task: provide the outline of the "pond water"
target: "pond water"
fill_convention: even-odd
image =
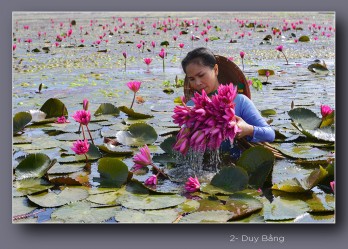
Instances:
[[[81,109],[83,98],[89,99],[89,109],[93,113],[103,103],[110,103],[116,106],[130,106],[134,95],[125,84],[130,81],[142,81],[141,90],[136,94],[144,99],[144,103],[135,103],[133,109],[138,112],[154,115],[154,119],[142,120],[153,126],[160,136],[150,147],[151,153],[164,153],[158,145],[165,140],[168,129],[175,127],[171,119],[175,105],[174,99],[183,95],[183,87],[175,88],[175,78],[185,79],[180,62],[187,52],[197,47],[206,46],[216,54],[231,57],[238,66],[242,66],[240,51],[245,51],[244,72],[247,78],[256,78],[264,83],[267,77],[258,75],[258,69],[274,70],[275,74],[270,76],[268,80],[269,84],[263,85],[262,90],[251,89],[252,100],[260,111],[273,108],[277,114],[266,118],[274,129],[285,134],[298,134],[292,125],[288,112],[293,101],[294,108],[303,107],[312,111],[320,117],[320,106],[324,104],[335,109],[335,17],[333,13],[304,12],[300,13],[255,12],[233,13],[175,13],[80,12],[56,13],[14,12],[13,17],[13,37],[16,48],[13,52],[13,70],[12,95],[13,114],[39,109],[49,98],[58,98],[66,105],[69,115],[69,120],[76,123],[71,117],[74,112]],[[14,137],[14,169],[18,164],[17,159],[28,153],[43,152],[51,158],[60,158],[62,151],[58,148],[66,148],[68,156],[73,154],[69,146],[74,140],[66,138],[59,140],[47,133],[53,128],[49,125],[43,126],[29,126],[21,136]],[[312,171],[297,164],[289,159],[276,164],[273,171],[273,183],[292,177],[302,179]],[[95,135],[95,144],[103,144],[103,137],[116,138],[116,133],[136,121],[130,119],[122,112],[120,116],[108,119],[96,132],[101,131],[101,135]],[[182,185],[167,180],[158,186],[158,190],[182,193]],[[325,61],[328,71],[314,73],[307,69],[316,60]],[[272,35],[272,28],[282,28],[286,23],[296,25],[298,29],[291,29],[279,35]],[[93,162],[89,181],[92,186],[99,186],[92,179],[98,176],[97,163]],[[255,21],[257,25],[264,24],[265,28],[254,28],[240,27],[240,20],[247,24]],[[274,48],[282,44],[289,63],[287,66],[283,55]],[[165,68],[163,73],[163,61],[158,55],[162,47],[168,53],[164,60]],[[153,173],[149,172],[144,175],[134,175],[134,178],[142,182]],[[121,158],[130,169],[133,164],[130,156]],[[174,25],[182,23],[186,20],[193,21],[194,25],[184,27]],[[273,36],[271,44],[261,44],[266,35]],[[304,35],[310,38],[310,42],[294,42]],[[152,63],[147,67],[144,62],[143,58],[153,58]],[[212,26],[204,37],[201,33],[209,25]],[[158,29],[165,21],[168,30]],[[163,90],[169,86],[173,93],[167,94]],[[162,41],[169,41],[169,46],[159,46]],[[71,36],[63,37],[69,29],[73,30]],[[40,84],[44,85],[40,94],[36,93]],[[143,48],[138,49],[136,45],[144,41]],[[127,53],[126,70],[123,52]],[[63,36],[62,41],[57,41],[57,35]],[[199,37],[199,40],[191,40],[192,35]],[[204,41],[205,36],[211,38],[208,42]],[[76,25],[68,26],[75,19]],[[179,43],[183,43],[184,47],[180,50]],[[150,46],[152,41],[156,43],[155,47]],[[180,31],[188,31],[180,36]],[[130,148],[136,153],[138,148]],[[331,156],[330,148],[326,153]],[[175,42],[172,36],[178,36]],[[37,48],[40,52],[32,52]]]

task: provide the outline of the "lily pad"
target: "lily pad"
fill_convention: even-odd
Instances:
[[[104,193],[91,195],[85,200],[87,200],[93,203],[104,205],[113,206],[118,205],[117,200],[116,202],[117,198],[121,195],[116,191],[112,191],[114,192],[110,192]]]
[[[162,210],[148,210],[141,212],[143,211],[131,210],[126,210],[118,211],[115,216],[116,221],[120,222],[121,223],[171,223],[175,221],[178,216],[178,212],[173,209],[166,209]]]
[[[319,128],[327,127],[328,126],[332,126],[330,125],[334,124],[335,120],[335,111],[332,111],[331,113],[323,118],[322,123],[321,123]]]
[[[321,122],[321,120],[315,113],[308,109],[304,108],[296,108],[289,111],[288,114],[295,123],[300,124],[301,124],[302,127],[307,130],[313,130],[319,127]]]
[[[190,213],[195,211],[199,208],[200,204],[198,201],[194,200],[187,199],[185,202],[177,206],[179,207],[175,208],[182,214],[183,213]]]
[[[29,202],[28,198],[24,197],[15,197],[13,198],[12,199],[12,214],[13,216],[25,214],[29,213],[37,208],[37,207],[35,204],[34,206]]]
[[[263,205],[260,201],[249,195],[244,193],[235,193],[231,195],[230,195],[228,200],[227,200],[225,205],[228,209],[230,211],[234,213],[233,219],[239,219],[249,215],[262,209]]]
[[[309,176],[300,181],[297,178],[289,179],[282,181],[277,184],[273,185],[272,189],[281,190],[281,191],[290,192],[304,192],[309,190],[313,188],[314,187],[326,177],[328,173],[325,169],[320,166],[320,168],[313,171],[311,173]]]
[[[224,210],[219,210],[217,211],[204,211],[191,213],[187,215],[186,215],[181,219],[180,219],[179,223],[224,223],[228,221],[228,220],[232,218],[233,214],[232,212]]]
[[[264,117],[267,117],[271,115],[276,115],[277,114],[275,110],[273,109],[266,109],[261,111],[261,115]]]
[[[161,209],[170,207],[174,207],[182,203],[186,200],[186,198],[178,195],[146,195],[126,194],[128,195],[121,196],[118,200],[121,204],[123,206],[127,208],[134,209],[142,209],[146,210],[151,209]]]
[[[29,154],[25,159],[20,162],[16,168],[15,175],[17,180],[19,180],[27,178],[39,178],[46,174],[46,173],[53,165],[56,161],[57,160],[51,161],[50,158],[45,154],[41,153],[37,153],[35,154]]]
[[[55,184],[56,185],[65,185],[65,186],[69,185],[73,186],[76,185],[81,186],[79,185],[86,186],[90,186],[89,180],[89,176],[88,172],[83,171],[79,171],[70,174],[58,175],[49,175],[49,181]]]
[[[329,71],[325,64],[315,63],[314,63],[310,65],[309,64],[308,69],[309,71],[319,74],[326,75],[330,72]]]
[[[84,155],[74,155],[76,156],[72,156],[62,157],[58,158],[58,162],[61,163],[69,163],[82,162],[86,161],[86,159]],[[99,150],[96,146],[90,143],[89,150],[86,155],[87,155],[88,160],[94,160],[99,159],[102,155]]]
[[[134,110],[129,108],[125,106],[121,106],[117,108],[128,115],[128,117],[136,118],[134,119],[140,119],[153,118],[154,116],[146,114],[139,113],[134,111]]]
[[[308,206],[304,201],[300,200],[286,200],[279,198],[281,197],[275,197],[272,203],[266,203],[264,206],[264,216],[265,220],[275,220],[273,221],[282,220],[291,220],[309,211],[309,207]]]
[[[167,138],[160,144],[160,148],[164,151],[169,154],[173,154],[173,147],[176,142],[176,138],[175,136],[171,136]]]
[[[212,178],[211,183],[211,185],[215,186],[227,191],[233,192],[245,189],[248,183],[249,179],[247,172],[242,168],[238,167],[224,167]]]
[[[44,207],[56,207],[61,206],[67,204],[71,202],[74,202],[85,199],[88,197],[88,193],[86,190],[77,188],[69,188],[67,187],[58,194],[54,192],[44,193],[36,195],[28,195],[28,197],[31,201],[39,206]]]
[[[284,143],[277,145],[275,143],[274,147],[280,151],[285,155],[293,158],[300,159],[306,159],[319,158],[324,156],[328,154],[328,152],[322,149],[316,148],[312,146],[308,145],[303,145],[292,143]]]
[[[67,108],[65,106],[63,102],[56,98],[51,98],[47,100],[39,110],[47,114],[46,119],[54,117],[68,116]]]
[[[92,208],[91,203],[84,201],[78,202],[67,205],[56,210],[51,214],[52,219],[58,219],[62,220],[67,223],[100,223],[105,221],[109,219],[114,216],[115,216],[116,212],[120,210],[120,207],[114,207]]]
[[[132,155],[133,153],[133,151],[125,147],[117,146],[115,146],[111,144],[105,144],[98,146],[100,150],[101,150],[109,154],[117,156],[123,156]]]
[[[60,141],[70,141],[83,140],[83,138],[82,134],[72,133],[65,133],[63,134],[62,134],[55,136],[55,140],[56,139]],[[100,138],[100,131],[91,131],[91,135],[94,140]],[[89,135],[85,130],[86,139],[90,139]]]
[[[127,180],[129,174],[127,165],[118,159],[114,158],[104,157],[106,158],[101,158],[98,162],[98,170],[100,174],[100,178],[94,178],[94,180],[100,183],[100,187],[116,187],[118,188],[125,184]]]
[[[105,103],[101,104],[94,114],[95,116],[102,115],[111,115],[118,116],[120,112],[120,110],[116,107],[113,105],[109,103]]]
[[[275,74],[274,70],[268,69],[259,69],[258,72],[259,75],[262,76],[266,76],[266,72],[268,71],[270,75],[275,75]]]
[[[229,195],[233,193],[233,191],[227,191],[218,187],[211,185],[213,184],[202,183],[200,189],[201,192],[207,193],[211,195],[223,194],[224,195]]]
[[[297,40],[300,42],[309,42],[310,40],[310,38],[308,36],[304,35],[302,36]]]
[[[58,163],[57,162],[54,166],[49,169],[47,173],[50,174],[65,174],[77,172],[83,170],[84,166],[85,168],[85,163],[68,164],[64,164],[62,165]]]
[[[156,132],[153,127],[147,124],[143,123],[138,123],[131,125],[128,129],[128,131],[121,131],[117,132],[116,137],[119,142],[125,145],[132,146],[142,146],[146,144],[150,144],[154,143],[157,139],[158,136]]]
[[[28,195],[44,191],[53,187],[54,185],[50,183],[46,180],[41,178],[27,178],[19,181],[15,181],[14,185],[16,189],[14,190],[18,193],[16,194],[13,195],[20,196]]]
[[[320,194],[314,193],[312,193],[312,198],[305,200],[307,204],[308,204],[310,209],[309,211],[310,213],[314,213],[321,212],[319,213],[327,212],[331,212],[335,211],[335,198],[332,194],[318,193]]]
[[[236,164],[240,167],[246,170],[249,176],[249,184],[257,188],[262,187],[270,173],[273,167],[275,158],[273,153],[269,150],[261,146],[256,146],[250,148],[243,152],[240,158]]]
[[[304,214],[299,216],[293,221],[296,223],[312,223],[310,224],[316,223],[320,224],[321,223],[335,223],[335,214],[312,214],[306,213]]]
[[[18,114],[17,112],[13,118],[13,134],[15,134],[24,129],[24,128],[32,119],[32,117],[30,113],[26,112],[19,112]]]

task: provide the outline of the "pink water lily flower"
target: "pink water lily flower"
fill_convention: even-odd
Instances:
[[[182,48],[184,47],[184,43],[179,43],[179,47]]]
[[[78,110],[78,112],[77,110],[73,116],[74,120],[75,120],[81,124],[84,125],[88,125],[89,121],[90,123],[91,116],[90,111],[82,110]]]
[[[152,59],[150,58],[144,58],[144,62],[147,66],[148,65],[152,62]]]
[[[62,117],[57,117],[57,121],[56,119],[55,123],[63,124],[64,123],[70,123],[70,121],[69,121],[64,117],[66,116],[60,116]]]
[[[332,113],[333,111],[330,106],[326,105],[321,105],[321,112],[322,118],[324,118]]]
[[[133,157],[133,162],[138,165],[147,166],[152,164],[153,163],[152,160],[149,149],[147,145],[146,145],[140,149],[140,152]]]
[[[283,47],[284,46],[280,45],[276,47],[276,50],[282,52],[283,51]]]
[[[189,177],[187,182],[185,184],[185,190],[188,192],[195,192],[199,190],[200,189],[200,185],[199,181],[197,177],[193,178],[194,177]]]
[[[128,82],[127,85],[129,89],[135,93],[139,91],[141,84],[141,82],[137,81],[130,81],[132,82]]]
[[[333,192],[335,192],[335,181],[331,181],[330,184],[331,187]]]
[[[146,180],[145,179],[145,184],[148,185],[157,185],[157,175],[153,175],[150,177]]]
[[[77,141],[73,143],[73,147],[70,148],[78,155],[86,154],[88,152],[90,144],[89,146],[89,144],[87,140],[86,139],[84,140],[77,140]]]
[[[84,99],[83,102],[83,108],[86,112],[88,109],[89,102],[88,99]]]
[[[164,59],[165,55],[166,54],[164,50],[161,50],[159,54],[158,53],[159,57],[162,57],[160,58]]]
[[[240,52],[240,57],[243,59],[245,55],[245,52],[243,51]]]

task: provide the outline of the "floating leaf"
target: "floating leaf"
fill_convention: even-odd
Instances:
[[[308,145],[303,145],[292,143],[283,143],[279,145],[276,145],[275,143],[274,147],[280,151],[285,155],[293,158],[300,159],[307,159],[323,157],[323,156],[327,155],[327,151]]]
[[[178,195],[140,195],[127,194],[125,195],[120,197],[117,201],[121,203],[121,205],[127,208],[134,209],[145,209],[143,210],[152,209],[160,209],[177,206],[178,205],[182,203],[186,200],[186,198]]]
[[[307,130],[313,130],[319,127],[321,122],[321,120],[315,113],[308,109],[304,108],[296,108],[289,111],[288,114],[295,123],[297,123],[301,124],[302,127]]]
[[[261,115],[264,117],[267,117],[271,115],[276,115],[277,114],[275,110],[273,109],[266,109],[261,111]]]
[[[316,63],[309,65],[308,68],[309,71],[319,74],[327,75],[329,72],[329,71],[326,66],[327,65],[324,65],[319,63]]]
[[[302,36],[297,40],[300,42],[309,42],[310,40],[311,39],[307,36],[304,35]]]
[[[98,194],[90,195],[86,200],[90,201],[90,202],[103,205],[114,206],[118,204],[116,200],[120,195],[117,191],[112,191],[114,192],[110,192]]]
[[[310,210],[308,210],[312,213],[317,212],[333,212],[335,209],[335,199],[333,195],[331,194],[326,194],[324,193],[320,194],[312,193],[312,198],[305,200],[306,202],[309,206]]]
[[[207,193],[211,195],[215,195],[220,194],[229,195],[233,193],[233,191],[227,191],[218,187],[211,185],[213,184],[202,183],[200,189],[200,191]]]
[[[77,172],[83,170],[85,163],[71,164],[64,164],[62,165],[58,163],[56,163],[46,172],[49,174],[65,174]]]
[[[83,138],[82,134],[72,133],[65,133],[63,134],[62,134],[55,136],[55,140],[56,139],[60,141],[70,141],[83,140]],[[92,138],[95,140],[99,138],[100,138],[100,131],[91,131]],[[87,132],[87,138],[85,139],[89,139],[89,135]]]
[[[18,114],[17,112],[13,118],[13,134],[15,134],[24,129],[24,128],[32,119],[32,117],[30,113],[26,112],[19,112]]]
[[[324,117],[320,125],[320,128],[326,127],[328,126],[332,126],[330,125],[334,124],[335,120],[335,111],[332,111],[330,114]]]
[[[25,214],[29,213],[37,208],[37,206],[36,205],[32,205],[28,200],[28,198],[24,197],[15,197],[13,198],[12,199],[12,214],[13,216]]]
[[[270,75],[275,75],[275,74],[274,70],[268,69],[259,69],[258,72],[259,75],[262,76],[266,76],[266,72],[268,71]]]
[[[167,46],[165,47],[169,46],[169,42],[168,41],[164,41],[160,43],[160,46]]]
[[[248,183],[249,178],[247,173],[243,168],[237,167],[223,167],[213,178],[211,181],[211,184],[224,190],[233,192],[245,189]]]
[[[66,108],[64,104],[58,99],[54,98],[51,98],[47,100],[39,110],[47,114],[46,119],[54,117],[68,116],[68,113]]]
[[[115,218],[118,222],[123,223],[171,223],[176,220],[178,216],[178,212],[173,209],[166,209],[162,210],[147,210],[143,212],[142,211],[132,210],[126,210],[118,211],[115,216]]]
[[[264,216],[265,220],[289,220],[294,219],[300,215],[302,215],[308,211],[309,211],[309,207],[308,206],[304,201],[300,200],[286,200],[279,198],[281,197],[275,197],[272,203],[268,203],[264,204]]]
[[[43,112],[38,110],[29,110],[30,115],[31,113],[32,118],[32,122],[39,122],[45,120],[46,116],[46,113]]]
[[[61,176],[59,175],[50,175],[48,180],[56,185],[72,185],[72,186],[76,185],[81,186],[79,185],[86,186],[90,186],[89,180],[89,176],[88,172],[82,171],[78,171],[80,172],[75,172],[70,174]]]
[[[230,195],[228,200],[227,200],[225,205],[228,209],[230,211],[234,213],[233,219],[239,219],[246,216],[258,211],[262,209],[263,205],[260,201],[249,195],[244,193],[235,193],[231,195]]]
[[[220,210],[216,211],[206,211],[190,213],[191,214],[186,215],[181,219],[180,219],[179,223],[224,223],[231,219],[233,215],[233,213],[228,211],[223,210]]]
[[[132,109],[129,108],[125,106],[121,106],[119,107],[118,108],[118,109],[125,113],[130,117],[137,119],[142,119],[151,118],[155,116],[140,113],[136,112]]]
[[[167,138],[160,144],[160,148],[164,151],[169,154],[173,154],[173,147],[176,142],[176,138],[175,136],[171,136]]]
[[[19,180],[27,178],[39,178],[46,174],[47,171],[52,167],[56,160],[52,161],[50,159],[46,154],[41,153],[38,153],[34,154],[29,154],[25,159],[20,162],[16,168],[15,175],[17,180]]]
[[[31,201],[39,206],[44,207],[56,207],[60,206],[73,202],[77,201],[82,200],[88,197],[88,193],[86,190],[77,188],[69,188],[67,187],[58,194],[54,193],[55,192],[44,193],[36,195],[28,195],[28,197]]]
[[[115,155],[117,156],[121,156],[132,155],[133,153],[133,151],[128,149],[124,147],[119,146],[115,146],[111,144],[105,144],[98,146],[100,150],[101,150],[109,154]]]
[[[164,88],[163,91],[164,93],[169,94],[173,94],[174,93],[174,89],[170,88]]]
[[[211,41],[219,40],[220,38],[216,36],[210,36],[209,39]]]
[[[190,213],[195,211],[199,208],[200,204],[198,201],[194,200],[187,199],[185,202],[177,206],[179,207],[175,208],[181,213]]]
[[[143,123],[135,123],[137,124],[132,124],[128,129],[128,131],[121,131],[117,132],[116,137],[119,142],[125,145],[132,146],[142,146],[146,144],[150,144],[154,143],[157,139],[158,136],[156,132],[153,127],[147,124]]]
[[[299,216],[293,221],[296,223],[319,223],[317,224],[324,223],[335,223],[335,214],[312,214],[306,213],[304,214]]]
[[[118,159],[105,157],[106,158],[101,158],[98,162],[98,170],[100,174],[100,178],[95,178],[93,179],[99,182],[101,187],[115,187],[119,188],[120,187],[127,181],[128,175],[128,169],[127,165]]]
[[[101,104],[94,114],[95,116],[102,115],[111,115],[118,116],[120,112],[120,110],[116,107],[113,105],[109,103],[105,103]]]
[[[111,207],[95,208],[91,208],[91,203],[84,201],[78,202],[70,204],[55,210],[51,215],[52,219],[58,219],[62,220],[67,223],[100,223],[105,221],[109,219],[114,216],[115,216],[116,212],[120,210],[120,207]]]
[[[14,186],[16,187],[16,191],[18,192],[17,196],[29,195],[32,194],[44,191],[53,187],[54,186],[44,179],[40,178],[27,178],[19,181],[15,181]]]

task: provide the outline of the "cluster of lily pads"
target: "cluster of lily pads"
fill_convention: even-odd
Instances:
[[[132,104],[128,107],[106,102],[98,105],[90,98],[89,108],[83,100],[81,109],[90,111],[89,130],[69,115],[68,109],[75,109],[73,105],[63,98],[49,98],[46,90],[39,89],[40,110],[24,109],[13,116],[13,216],[14,222],[49,222],[88,223],[111,222],[129,223],[154,222],[168,223],[175,222],[191,223],[204,222],[333,222],[335,206],[334,193],[334,111],[323,111],[320,118],[311,110],[303,108],[293,108],[287,113],[295,130],[276,129],[277,137],[273,145],[286,159],[276,159],[269,149],[256,145],[246,150],[237,162],[231,162],[226,155],[221,155],[222,161],[209,179],[202,178],[198,175],[186,175],[178,179],[176,172],[184,170],[186,158],[179,157],[173,148],[179,128],[171,119],[172,109],[164,108],[170,114],[166,115],[154,108],[151,112],[137,111],[141,104]],[[151,26],[145,18],[132,19],[129,23],[122,19],[114,18],[101,23],[94,19],[91,24],[77,29],[78,21],[70,20],[61,24],[51,20],[51,30],[43,31],[35,39],[29,25],[22,32],[20,23],[14,25],[14,62],[15,73],[24,74],[39,72],[41,66],[33,67],[30,60],[19,61],[23,52],[30,58],[44,56],[49,52],[56,54],[65,49],[88,49],[97,61],[100,55],[110,58],[117,73],[129,73],[130,65],[138,63],[150,71],[157,67],[164,70],[170,66],[168,56],[172,64],[180,64],[175,59],[176,51],[190,50],[192,46],[205,45],[213,47],[224,40],[223,36],[230,33],[221,27],[213,24],[214,20],[203,19],[199,21],[175,19],[156,21]],[[289,39],[297,38],[302,23],[295,24],[279,32],[265,24],[236,19],[234,23],[240,26],[240,30],[231,39],[231,46],[253,38],[256,32],[270,32],[272,39],[263,40],[274,58],[278,52],[285,52],[288,60],[292,61]],[[252,77],[250,84],[257,89],[269,83],[267,78],[276,74],[271,68],[263,68],[258,71],[258,75],[267,77],[266,83]],[[252,56],[252,51],[239,50],[240,59],[225,55],[242,67],[250,65],[248,58]],[[319,62],[307,67],[312,73],[328,74],[325,63]],[[332,34],[335,29],[329,27],[319,27],[309,29],[311,40],[314,44],[320,31],[325,28]],[[134,96],[137,91],[135,86],[132,103],[140,103],[144,101],[141,96]],[[273,109],[261,111],[266,118],[277,114]],[[146,155],[147,162],[137,167],[139,155]],[[143,39],[139,42],[126,39],[133,33]],[[83,140],[82,148],[87,150],[73,150],[78,140]],[[167,37],[159,44],[158,53],[155,41]],[[309,41],[303,38],[296,46]],[[177,97],[175,104],[181,104],[181,100]],[[319,39],[331,39],[326,36],[319,36]],[[63,68],[71,62],[61,63]],[[149,91],[159,91],[156,87]],[[82,65],[72,62],[77,67]],[[92,64],[93,71],[97,64]],[[76,151],[87,153],[76,154]],[[173,35],[173,43],[169,38]]]

